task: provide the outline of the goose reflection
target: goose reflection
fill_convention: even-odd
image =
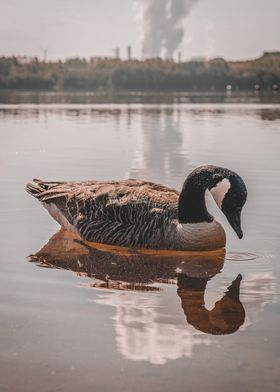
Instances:
[[[245,320],[245,310],[239,298],[241,274],[234,280],[223,297],[217,302],[212,310],[205,309],[204,296],[207,284],[215,275],[221,272],[224,264],[224,250],[215,251],[202,254],[179,252],[158,252],[151,251],[137,252],[127,249],[97,244],[82,242],[79,237],[74,234],[60,229],[38,253],[29,257],[29,261],[35,262],[41,266],[52,268],[57,268],[74,271],[80,275],[95,278],[91,284],[91,287],[117,290],[142,291],[146,292],[151,291],[158,292],[163,290],[163,284],[178,284],[177,294],[181,300],[181,305],[188,324],[192,325],[196,329],[207,334],[229,334],[238,330]]]
[[[216,302],[212,310],[209,311],[205,306],[204,296],[207,283],[210,278],[191,278],[184,274],[179,274],[178,279],[178,294],[181,299],[181,304],[188,323],[203,332],[215,335],[221,335],[230,334],[236,332],[245,321],[245,310],[239,298],[240,288],[240,283],[243,277],[239,274],[228,288],[226,293],[220,300]]]

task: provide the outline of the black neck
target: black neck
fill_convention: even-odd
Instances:
[[[184,184],[179,198],[178,211],[178,219],[180,223],[189,223],[212,222],[214,218],[208,211],[206,207],[205,196],[205,191],[212,188],[214,186],[224,178],[227,177],[228,171],[227,169],[221,168],[214,166],[204,166],[195,170],[189,175]]]
[[[196,189],[192,187],[186,185],[189,185],[185,183],[179,198],[178,213],[178,219],[180,223],[190,223],[209,222],[213,221],[213,217],[209,213],[206,207],[205,196],[205,189]]]
[[[211,276],[206,278],[197,278],[191,277],[184,273],[180,273],[179,272],[177,281],[178,289],[178,290],[191,291],[199,291],[204,293],[208,282],[211,278]]]

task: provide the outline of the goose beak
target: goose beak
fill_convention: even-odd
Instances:
[[[239,301],[240,289],[240,284],[242,280],[242,276],[240,273],[236,278],[231,284],[228,288],[227,291],[226,295],[236,301]]]
[[[226,215],[228,221],[236,233],[240,240],[243,236],[243,233],[241,227],[241,210],[235,213]]]

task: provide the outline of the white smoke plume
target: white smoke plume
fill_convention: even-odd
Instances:
[[[140,24],[142,53],[143,58],[153,58],[163,56],[168,58],[172,57],[175,51],[179,48],[184,36],[184,21],[188,16],[192,8],[199,0],[134,0],[137,19]]]

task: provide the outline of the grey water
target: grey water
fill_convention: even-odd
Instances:
[[[84,94],[0,93],[0,272],[0,391],[38,391],[179,391],[184,390],[279,391],[280,266],[279,261],[280,208],[280,103],[278,94],[271,97],[222,96],[144,96],[140,94],[107,98]],[[230,168],[241,175],[248,187],[248,200],[244,208],[242,219],[244,238],[239,240],[211,199],[207,197],[208,207],[228,232],[226,254],[210,255],[206,257],[151,254],[142,255],[86,246],[68,233],[58,232],[59,227],[38,202],[25,192],[24,185],[33,178],[48,180],[70,180],[142,178],[180,189],[189,172],[201,164],[213,164]]]

